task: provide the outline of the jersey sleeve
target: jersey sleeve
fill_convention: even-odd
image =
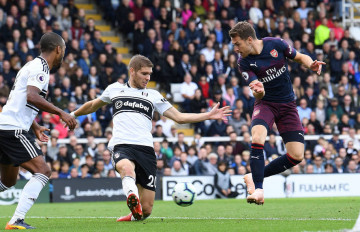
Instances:
[[[109,103],[109,104],[113,102],[111,101],[110,96],[110,92],[111,86],[108,86],[98,98],[99,99],[104,102]]]
[[[238,63],[239,71],[241,73],[242,77],[245,81],[248,86],[252,81],[257,80],[257,76],[256,75],[250,68],[248,64],[244,60],[240,60]]]
[[[296,58],[295,57],[297,52],[295,48],[294,48],[285,41],[286,40],[281,39],[280,41],[280,45],[281,49],[283,52],[285,56],[286,57],[292,59]]]
[[[156,92],[156,96],[154,102],[154,106],[156,111],[157,111],[162,115],[167,110],[173,106],[168,102],[166,98],[165,98],[158,92]]]
[[[29,77],[27,83],[28,86],[34,86],[38,88],[40,90],[47,89],[47,88],[49,81],[49,74],[46,74],[45,72],[38,70],[34,70],[29,73]]]

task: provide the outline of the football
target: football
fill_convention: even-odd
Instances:
[[[172,195],[172,197],[175,203],[180,206],[184,207],[192,205],[196,197],[196,190],[194,186],[190,183],[177,183],[174,188]]]

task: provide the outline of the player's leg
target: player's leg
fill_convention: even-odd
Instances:
[[[1,176],[0,183],[0,192],[6,191],[9,188],[15,185],[16,183],[19,170],[19,167],[13,165],[11,159],[5,154],[7,153],[2,150],[7,148],[0,144],[0,178]],[[0,135],[0,139],[1,141],[5,138]],[[4,137],[6,138],[7,136]]]
[[[48,181],[51,174],[50,168],[46,164],[40,148],[36,142],[33,136],[29,135],[26,131],[16,130],[17,131],[5,132],[2,133],[9,133],[7,140],[2,141],[2,150],[11,160],[14,165],[19,165],[33,174],[33,175],[24,187],[19,199],[19,202],[13,216],[7,225],[5,229],[24,229],[33,228],[25,223],[24,220],[26,214],[33,205],[42,189]]]
[[[16,167],[10,164],[0,164],[0,174],[1,178],[0,183],[0,192],[6,191],[9,188],[15,185],[16,183],[17,178],[19,170],[19,167]]]
[[[24,219],[26,214],[30,209],[35,202],[39,195],[41,191],[48,181],[51,174],[51,171],[47,164],[46,164],[43,156],[38,156],[26,162],[21,164],[20,166],[29,171],[33,174],[33,175],[24,187],[19,199],[19,202],[17,206],[14,214],[7,226],[8,229],[19,228],[32,228],[24,222]]]
[[[250,160],[251,174],[245,175],[244,179],[248,189],[249,195],[246,200],[250,203],[263,204],[264,202],[263,190],[264,168],[265,165],[264,160],[264,154],[263,152],[265,140],[269,130],[272,126],[274,122],[275,115],[272,111],[272,106],[262,101],[257,101],[254,106],[254,111],[252,117],[252,130],[251,128],[252,138],[251,151]]]
[[[278,174],[297,165],[298,164],[303,160],[304,152],[304,144],[300,142],[287,142],[286,144],[287,154],[279,157],[268,164],[265,168],[264,178],[265,177],[267,177]]]
[[[116,164],[116,170],[119,172],[122,179],[122,184],[123,190],[127,197],[127,204],[131,212],[131,215],[137,220],[141,220],[142,218],[142,209],[139,198],[139,193],[136,184],[135,164],[131,161],[128,159],[123,159],[119,160]]]
[[[143,220],[144,220],[148,217],[149,217],[152,211],[153,206],[155,197],[155,191],[154,191],[144,188],[140,185],[138,185],[139,192],[140,196],[141,206],[142,204],[143,216]]]
[[[264,165],[265,167],[264,159],[264,155],[263,150],[265,141],[268,131],[266,127],[262,125],[253,126],[251,131],[252,135],[252,139],[250,161],[251,173],[246,175],[245,175],[244,179],[248,189],[248,193],[250,194],[247,198],[247,203],[263,204],[264,202],[263,184],[264,174]]]
[[[292,103],[282,104],[279,107],[282,111],[281,115],[276,119],[276,124],[285,144],[287,150],[287,154],[280,157],[274,160],[265,167],[265,171],[264,176],[266,177],[274,175],[282,172],[298,164],[303,160],[304,152],[304,134],[303,130],[298,114],[296,107],[296,105],[293,101]]]

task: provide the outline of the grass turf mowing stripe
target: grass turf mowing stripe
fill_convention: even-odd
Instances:
[[[147,219],[162,219],[183,220],[262,220],[289,221],[354,221],[357,219],[339,218],[299,218],[295,219],[275,218],[240,218],[236,218],[214,217],[216,218],[208,217],[203,217],[201,218],[197,217],[193,218],[189,217],[161,217],[157,216],[159,217],[151,217]],[[114,219],[118,217],[104,217],[98,216],[100,217],[90,216],[61,216],[57,217],[49,216],[50,217],[42,216],[29,216],[25,218],[42,219]],[[9,216],[0,216],[0,218],[12,218]]]

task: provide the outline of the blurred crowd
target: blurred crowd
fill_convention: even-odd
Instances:
[[[158,161],[159,174],[170,175],[214,175],[220,161],[226,161],[228,173],[243,174],[249,172],[250,122],[255,99],[238,71],[237,64],[238,55],[233,52],[228,30],[238,22],[245,20],[253,24],[258,38],[270,36],[279,37],[285,40],[298,51],[308,55],[314,59],[326,61],[322,74],[318,76],[297,63],[289,61],[289,68],[300,116],[306,135],[334,135],[331,140],[306,141],[305,161],[292,169],[293,173],[359,172],[360,143],[356,136],[360,132],[359,91],[360,75],[359,71],[360,49],[359,36],[353,36],[351,30],[342,27],[342,0],[312,1],[300,0],[151,0],[96,0],[97,8],[102,12],[103,20],[107,21],[111,28],[121,34],[122,42],[134,54],[142,54],[149,57],[154,64],[152,80],[156,81],[158,89],[171,101],[171,83],[181,84],[181,112],[207,112],[218,101],[221,106],[230,105],[234,112],[228,123],[221,121],[208,121],[192,125],[196,133],[193,144],[183,143],[184,134],[176,132],[177,128],[173,122],[156,114],[153,116],[153,137],[176,138],[178,142],[170,143],[165,140],[154,145]],[[1,0],[0,5],[0,110],[6,101],[19,69],[28,61],[39,55],[39,39],[44,32],[53,31],[63,37],[67,46],[63,64],[58,70],[51,70],[48,101],[70,113],[87,101],[97,98],[108,85],[114,82],[126,83],[129,73],[121,54],[116,51],[112,42],[102,40],[102,32],[98,30],[94,19],[85,17],[85,10],[77,8],[73,0]],[[113,170],[106,144],[96,144],[94,138],[112,137],[112,109],[109,105],[90,115],[79,117],[77,128],[73,131],[66,130],[58,116],[42,112],[36,119],[40,124],[50,129],[50,142],[41,148],[53,170],[53,178],[104,177],[117,175]],[[270,139],[265,145],[266,163],[286,153],[285,145],[274,137],[279,134],[275,125],[270,134]],[[201,136],[229,136],[230,143],[200,144]],[[59,144],[57,139],[70,138],[70,144]],[[77,138],[87,138],[87,144],[78,144]],[[340,140],[338,135],[347,135],[348,139]],[[244,141],[236,141],[236,136],[243,136]],[[21,176],[27,176],[22,170]]]

